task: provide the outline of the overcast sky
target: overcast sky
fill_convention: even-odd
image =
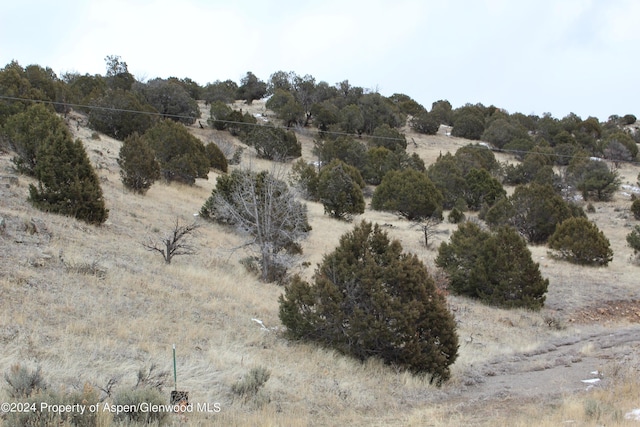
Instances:
[[[572,111],[582,117],[595,116],[604,121],[609,115],[640,114],[638,75],[640,66],[640,0],[338,0],[310,1],[266,0],[254,1],[184,0],[14,0],[0,6],[0,68],[15,59],[23,66],[34,64],[51,67],[59,76],[65,72],[106,74],[105,56],[118,54],[128,65],[130,72],[139,79],[188,77],[203,85],[212,81],[231,79],[238,82],[249,70],[266,82],[272,73],[279,70],[311,75],[332,85],[347,79],[353,85],[375,90],[386,96],[404,92],[429,109],[433,101],[447,98],[455,108],[468,103],[492,104],[511,112],[541,115],[547,111],[560,119]]]

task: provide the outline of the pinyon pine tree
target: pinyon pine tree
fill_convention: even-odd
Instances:
[[[325,256],[315,273],[311,284],[296,276],[289,284],[280,300],[280,317],[291,338],[316,342],[361,360],[377,357],[390,364],[405,368],[413,372],[430,376],[430,381],[440,384],[451,376],[449,368],[457,358],[458,340],[454,318],[447,308],[444,296],[438,292],[425,266],[415,255],[404,253],[399,241],[391,241],[378,225],[363,222],[341,238],[339,246],[331,253]]]

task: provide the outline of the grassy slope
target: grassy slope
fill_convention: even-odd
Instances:
[[[0,179],[0,215],[6,220],[6,229],[0,237],[0,367],[5,373],[11,365],[41,366],[46,379],[55,387],[80,387],[86,382],[103,387],[111,377],[119,379],[120,388],[135,384],[137,369],[154,363],[171,372],[171,345],[176,343],[178,356],[178,389],[189,390],[191,402],[221,402],[221,415],[191,414],[189,424],[284,425],[332,424],[355,425],[423,425],[426,418],[434,425],[455,425],[473,420],[473,414],[460,412],[445,403],[428,404],[429,396],[443,393],[455,396],[472,375],[474,364],[540,346],[550,339],[574,334],[602,326],[571,323],[571,312],[600,300],[638,299],[637,268],[628,262],[630,251],[623,239],[632,223],[627,196],[617,195],[614,202],[596,204],[596,213],[590,216],[611,240],[616,257],[608,268],[581,269],[548,258],[545,247],[531,247],[545,277],[551,279],[546,308],[539,313],[493,309],[459,297],[450,297],[450,304],[457,316],[462,344],[451,382],[438,391],[420,379],[373,362],[361,364],[323,349],[286,342],[278,333],[277,300],[282,291],[279,286],[260,283],[237,263],[247,253],[231,250],[243,240],[217,225],[205,224],[193,240],[201,248],[195,256],[176,258],[171,266],[164,265],[159,255],[145,251],[140,242],[169,230],[177,217],[189,223],[213,188],[216,174],[191,186],[155,184],[145,197],[122,191],[116,160],[120,142],[104,137],[93,141],[87,128],[71,126],[84,142],[101,178],[110,217],[104,226],[95,228],[68,218],[39,212],[26,203],[30,179],[20,176],[17,184]],[[314,267],[352,225],[327,218],[320,204],[308,203],[312,233],[304,243],[304,259]],[[361,218],[389,225],[389,234],[401,241],[405,250],[416,252],[428,265],[432,265],[438,243],[446,239],[454,227],[444,223],[432,249],[423,248],[420,232],[390,213],[367,211]],[[254,366],[264,366],[272,372],[266,388],[271,401],[262,407],[234,400],[229,388]],[[454,151],[469,141],[438,135],[429,137],[409,133],[409,152],[417,152],[429,165],[441,152]],[[247,149],[242,165],[257,168],[271,167],[270,163],[255,159]],[[625,165],[621,171],[624,183],[634,183],[639,168]],[[9,155],[1,155],[0,176],[13,176]],[[303,157],[311,161],[312,137],[303,137]],[[192,130],[205,141],[217,138],[214,130]],[[549,328],[546,321],[552,317],[564,325],[562,329]],[[88,274],[92,265],[105,272],[104,276]],[[263,330],[252,318],[261,319],[269,330]],[[300,271],[311,275],[313,267]],[[251,108],[262,112],[261,103]],[[0,402],[7,398],[1,390]]]

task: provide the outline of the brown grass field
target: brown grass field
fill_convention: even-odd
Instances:
[[[147,251],[140,243],[169,231],[178,216],[183,223],[191,223],[215,184],[216,172],[192,186],[156,183],[144,197],[123,190],[116,161],[121,143],[107,137],[91,138],[92,130],[72,123],[71,130],[82,140],[99,175],[110,214],[105,225],[98,227],[36,210],[26,201],[31,179],[14,173],[10,153],[0,155],[0,215],[6,223],[0,235],[0,369],[4,375],[15,363],[33,369],[39,366],[50,387],[62,390],[82,389],[85,384],[103,388],[111,378],[119,381],[114,389],[134,386],[138,369],[154,364],[169,373],[164,390],[168,401],[173,385],[172,344],[177,348],[177,388],[189,392],[190,403],[219,403],[220,413],[195,412],[170,418],[170,425],[279,426],[335,425],[372,426],[554,426],[639,425],[624,415],[640,406],[640,266],[633,262],[625,237],[636,223],[629,211],[630,195],[619,191],[612,202],[594,203],[597,212],[588,215],[611,241],[615,260],[606,268],[582,268],[551,258],[543,246],[529,248],[550,284],[545,306],[540,312],[492,308],[462,297],[448,296],[448,303],[458,322],[460,349],[450,381],[438,389],[420,378],[374,361],[361,363],[316,346],[289,342],[282,335],[277,311],[281,286],[261,283],[238,263],[248,253],[235,249],[242,241],[238,235],[217,225],[204,222],[192,240],[199,249],[196,255],[177,257],[167,266],[158,254]],[[340,236],[354,225],[326,217],[320,204],[307,202],[312,232],[303,243],[304,255],[295,271],[310,276],[323,255],[334,249]],[[432,270],[439,242],[446,241],[456,226],[443,222],[431,247],[425,248],[419,230],[393,214],[368,210],[359,219],[386,224],[389,235],[400,240],[405,250],[416,253]],[[423,136],[406,129],[409,152],[417,152],[428,166],[440,153],[453,152],[470,141],[444,135]],[[259,399],[235,399],[231,387],[253,367],[264,367],[272,373]],[[623,184],[635,185],[640,167],[626,164],[619,169]],[[242,166],[258,169],[274,167],[245,150]],[[197,124],[191,130],[205,142],[225,137],[210,129],[200,129]],[[301,134],[304,160],[312,161],[313,134]],[[111,426],[111,414],[100,413],[99,425]],[[0,402],[9,401],[5,382],[1,380]],[[593,387],[581,381],[595,376],[602,380]],[[268,114],[259,101],[249,111]],[[513,160],[497,153],[499,161]]]

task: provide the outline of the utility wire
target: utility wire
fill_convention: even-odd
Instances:
[[[118,112],[123,112],[149,115],[158,117],[182,119],[193,120],[198,120],[193,116],[170,114],[155,112],[143,111],[93,105],[88,105],[46,100],[38,100],[0,95],[0,99],[16,101],[22,101],[72,107],[87,109],[95,109]],[[210,122],[217,122],[229,124],[252,126],[258,126],[291,130],[299,130],[298,127],[279,126],[272,124],[266,124],[242,122],[209,118]],[[372,139],[381,139],[397,141],[406,141],[402,138],[368,135],[367,138]],[[355,136],[355,134],[333,131],[318,131],[318,133],[322,133],[334,135],[351,136]]]
[[[159,117],[181,119],[196,120],[198,119],[192,116],[171,114],[109,107],[98,106],[46,100],[41,100],[24,98],[0,95],[0,99],[15,101],[22,101],[72,107],[87,109],[96,109],[108,111],[142,114]],[[516,155],[535,154],[557,158],[565,158],[570,159],[574,156],[557,153],[541,153],[536,151],[524,150],[514,150],[500,149],[479,144],[468,144],[469,147],[484,149],[489,149],[497,152]],[[278,126],[273,124],[267,124],[251,123],[209,118],[210,122],[216,122],[239,125],[250,126],[261,126],[276,129],[285,129],[295,131],[301,129],[297,127]],[[331,131],[317,131],[318,134],[325,134],[343,136],[357,136],[354,134],[345,132]],[[367,135],[366,138],[371,139],[381,139],[395,141],[406,141],[406,139],[400,138]],[[622,162],[634,165],[640,165],[640,162],[617,159],[605,159],[614,162]]]

